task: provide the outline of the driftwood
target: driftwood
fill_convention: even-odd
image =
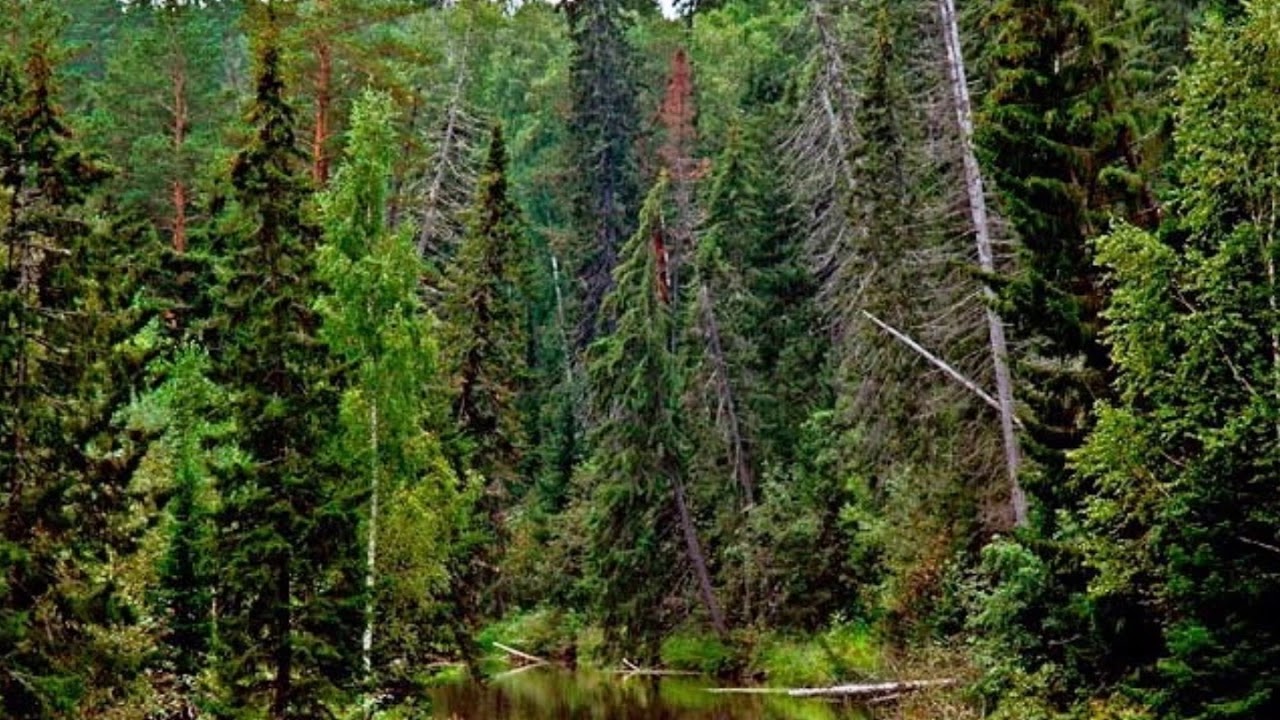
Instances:
[[[529,663],[544,665],[550,664],[550,661],[524,652],[498,642],[492,644],[497,648],[514,657]]]
[[[758,687],[712,688],[707,692],[726,694],[761,694],[784,695],[792,697],[820,697],[851,698],[868,700],[883,699],[909,692],[931,688],[953,686],[957,681],[953,679],[938,679],[934,680],[903,681],[867,684],[852,684],[818,688],[786,688]]]

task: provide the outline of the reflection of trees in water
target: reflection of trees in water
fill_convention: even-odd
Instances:
[[[434,717],[462,720],[859,720],[867,717],[863,712],[834,703],[772,696],[717,695],[705,692],[714,683],[689,678],[629,677],[614,674],[585,672],[571,673],[554,670],[532,670],[489,683],[467,682],[442,687],[433,691]]]

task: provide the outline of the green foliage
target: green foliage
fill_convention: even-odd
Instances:
[[[572,161],[579,170],[575,175],[573,206],[583,261],[579,273],[586,287],[580,308],[578,343],[589,344],[607,326],[601,327],[602,302],[612,286],[622,244],[634,225],[631,216],[640,194],[634,149],[639,118],[637,110],[633,52],[627,38],[628,17],[619,0],[585,0],[567,5],[570,34],[574,44],[570,73],[573,107],[569,128],[573,140]]]
[[[0,708],[7,717],[58,717],[92,708],[138,670],[137,656],[112,640],[110,629],[132,623],[137,615],[111,574],[111,553],[132,547],[136,529],[121,516],[128,508],[126,489],[140,455],[140,438],[113,420],[137,385],[147,352],[135,353],[125,342],[147,318],[132,301],[140,286],[135,264],[146,261],[150,240],[92,196],[108,174],[97,159],[82,150],[57,105],[60,16],[50,3],[26,3],[5,9],[4,31],[15,38],[0,48],[0,405],[0,590]]]
[[[485,651],[506,658],[506,653],[493,647],[493,643],[497,642],[543,658],[564,659],[577,657],[580,638],[586,629],[583,615],[553,607],[542,607],[526,612],[510,614],[486,626],[477,633],[476,641]]]
[[[364,568],[373,597],[366,611],[367,631],[372,631],[378,668],[424,660],[442,638],[406,633],[406,629],[437,620],[435,608],[445,583],[456,503],[460,501],[455,475],[445,461],[440,440],[446,421],[444,385],[438,368],[437,323],[418,292],[422,266],[414,248],[412,227],[388,228],[386,219],[394,148],[392,103],[386,94],[368,93],[354,107],[346,158],[319,202],[325,240],[318,250],[318,273],[330,290],[316,302],[323,321],[321,336],[344,361],[346,385],[341,396],[341,444],[345,470],[368,488],[369,501],[363,512],[363,542],[371,555]]]
[[[684,671],[693,671],[712,676],[725,674],[734,668],[738,661],[735,651],[721,639],[714,635],[695,633],[676,632],[664,638],[659,648],[659,657],[664,667]]]
[[[219,669],[229,704],[238,714],[269,703],[274,718],[311,716],[340,697],[355,671],[363,595],[359,569],[358,508],[364,492],[342,479],[329,455],[330,438],[337,425],[338,404],[325,349],[316,336],[319,320],[311,306],[318,287],[314,267],[315,228],[302,217],[307,188],[295,142],[292,110],[285,99],[277,48],[269,26],[260,42],[257,93],[248,117],[254,134],[232,163],[233,204],[228,208],[223,229],[225,246],[213,317],[205,331],[206,341],[219,348],[214,379],[236,388],[233,401],[237,443],[247,457],[218,477],[222,500],[217,517]]]
[[[829,628],[809,636],[767,635],[759,641],[753,651],[749,668],[764,675],[768,684],[783,687],[819,687],[855,681],[860,678],[876,677],[881,671],[883,649],[879,640],[866,624],[836,620]]]
[[[685,468],[678,409],[682,376],[672,346],[675,321],[660,285],[658,258],[662,208],[668,185],[665,174],[648,194],[637,231],[628,242],[615,273],[615,286],[605,300],[603,311],[614,323],[614,331],[593,346],[589,366],[596,422],[590,439],[595,452],[584,473],[589,484],[589,577],[596,585],[596,602],[607,633],[628,632],[627,645],[649,653],[656,651],[659,632],[676,621],[664,607],[680,575],[679,531],[672,500]]]

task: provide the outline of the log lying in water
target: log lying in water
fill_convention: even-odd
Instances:
[[[549,664],[547,660],[524,652],[498,642],[493,642],[494,647],[514,657],[527,662],[544,665]]]
[[[936,679],[932,680],[903,681],[867,684],[852,684],[818,688],[782,688],[760,687],[716,688],[707,690],[713,693],[771,694],[795,697],[831,697],[865,699],[871,699],[931,688],[953,686],[957,681],[953,679]]]

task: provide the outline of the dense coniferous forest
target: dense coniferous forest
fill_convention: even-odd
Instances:
[[[1280,3],[1276,0],[643,0],[0,0],[0,716],[7,718],[426,718],[428,688],[532,658],[569,665],[698,671],[735,683],[814,687],[861,680],[951,679],[951,688],[889,709],[890,717],[1031,720],[1262,720],[1280,715]]]

